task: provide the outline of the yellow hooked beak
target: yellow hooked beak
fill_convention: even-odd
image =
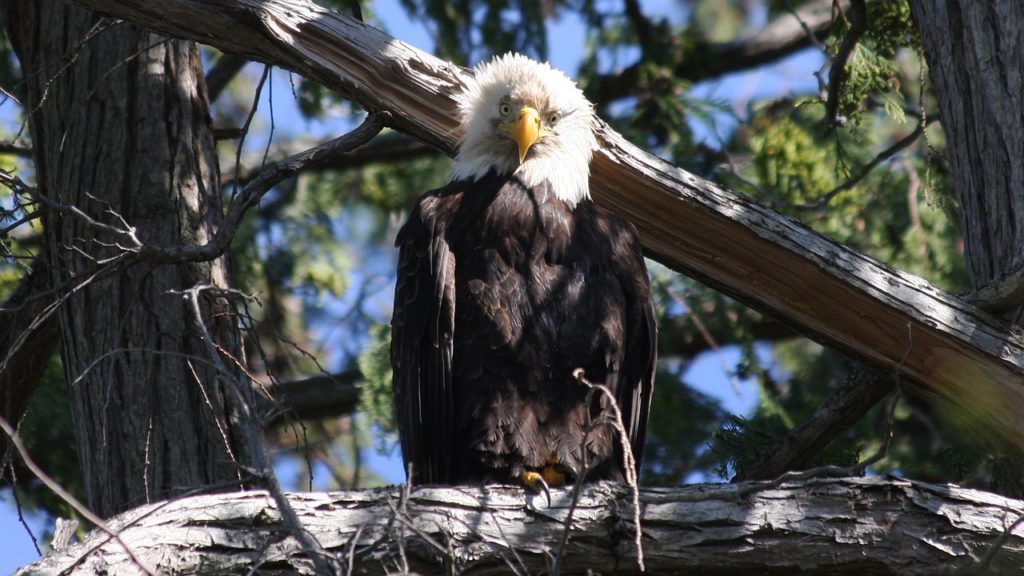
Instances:
[[[536,109],[529,106],[523,106],[519,113],[518,119],[511,129],[511,137],[517,143],[519,156],[519,163],[522,164],[529,149],[540,137],[542,132],[540,115]]]

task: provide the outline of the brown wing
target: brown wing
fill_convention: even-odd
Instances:
[[[598,207],[598,212],[604,212],[602,226],[610,241],[612,264],[624,292],[626,309],[626,323],[623,338],[625,355],[622,372],[616,392],[616,399],[622,413],[623,423],[629,435],[631,446],[636,462],[636,471],[639,475],[656,370],[657,336],[655,313],[649,285],[649,277],[637,234],[633,225],[620,216],[611,214]]]
[[[464,184],[457,182],[423,196],[398,234],[399,259],[392,327],[391,353],[394,399],[404,462],[412,471],[409,481],[414,484],[450,482],[452,466],[453,403],[452,388],[452,344],[454,325],[454,275],[455,259],[445,239],[445,227],[458,205]]]

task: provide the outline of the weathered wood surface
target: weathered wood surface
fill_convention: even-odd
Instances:
[[[982,563],[995,542],[1024,511],[1024,502],[952,486],[876,478],[818,479],[751,491],[752,484],[695,485],[671,489],[642,489],[641,496],[644,553],[649,574],[791,574],[798,571],[819,574],[936,574]],[[424,574],[443,573],[442,558],[454,572],[468,574],[512,573],[511,564],[520,574],[548,572],[559,547],[572,493],[557,489],[548,508],[542,497],[526,496],[516,487],[414,489],[403,509],[401,486],[375,490],[290,495],[290,500],[307,528],[344,567],[350,560],[356,574],[395,573],[403,547],[411,570]],[[312,569],[293,540],[282,531],[271,499],[262,491],[193,497],[140,507],[109,521],[138,558],[165,574],[310,574]],[[586,486],[575,513],[571,538],[560,560],[563,574],[583,573],[589,568],[604,573],[636,573],[629,494],[622,485],[604,483]],[[104,533],[93,532],[82,542],[48,556],[16,573],[21,576],[61,574],[140,574],[122,548]],[[1017,574],[1024,561],[1024,526],[1020,526],[999,548],[988,569],[991,574]]]
[[[800,328],[805,334],[887,370],[897,370],[934,396],[948,400],[1010,441],[1024,446],[1024,346],[1021,335],[1008,332],[1000,320],[914,276],[896,270],[818,234],[798,222],[665,163],[635,147],[606,127],[601,134],[603,149],[594,159],[592,186],[597,201],[627,216],[637,225],[647,251],[658,260]],[[176,36],[195,40],[292,70],[351,96],[371,110],[391,110],[397,127],[451,154],[459,138],[453,109],[466,72],[359,22],[301,0],[172,0],[156,3],[134,0],[75,0],[79,4]]]

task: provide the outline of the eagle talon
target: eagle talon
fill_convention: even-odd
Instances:
[[[550,487],[565,487],[569,482],[568,467],[557,463],[550,463],[541,470],[540,474]]]
[[[547,505],[549,508],[551,504],[550,492],[548,483],[545,479],[543,474],[533,471],[525,471],[520,474],[519,479],[525,487],[535,494],[545,494]]]

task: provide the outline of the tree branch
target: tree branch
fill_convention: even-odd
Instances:
[[[838,115],[839,97],[840,92],[847,78],[846,66],[861,37],[867,31],[867,11],[865,0],[851,0],[851,9],[846,11],[849,24],[849,28],[832,60],[829,76],[829,83],[826,101],[826,125],[832,126],[845,124],[845,119],[840,119]]]
[[[214,102],[232,79],[237,75],[249,60],[243,57],[233,54],[223,54],[210,69],[205,77],[207,88],[209,101]]]
[[[0,154],[9,154],[31,159],[32,155],[32,147],[19,144],[12,142],[0,142]]]
[[[759,574],[803,573],[901,575],[937,574],[973,566],[999,541],[987,574],[1013,574],[1024,562],[1024,527],[1007,530],[1024,512],[1024,502],[954,486],[876,478],[844,478],[773,484],[769,482],[640,489],[645,560],[650,573]],[[563,532],[572,490],[553,489],[551,507],[542,506],[542,499],[507,486],[414,489],[402,506],[402,486],[374,490],[289,495],[289,501],[305,526],[343,564],[351,562],[356,574],[385,574],[402,554],[412,572],[430,574],[453,571],[469,575],[512,571],[507,562],[528,573],[547,572]],[[265,492],[249,492],[200,496],[137,508],[107,522],[134,552],[166,574],[312,573],[310,565],[293,539],[281,537],[275,505]],[[631,495],[625,486],[608,483],[586,484],[575,509],[571,538],[559,563],[564,573],[583,573],[590,569],[619,574],[636,574]],[[77,545],[51,554],[16,573],[20,576],[51,574],[133,573],[122,549],[94,532]]]
[[[322,170],[336,170],[358,168],[373,164],[401,163],[428,156],[442,156],[440,152],[418,140],[400,132],[389,131],[379,135],[372,140],[342,156],[321,165],[307,168],[304,172],[310,173]],[[268,163],[279,161],[313,147],[325,144],[301,138],[297,138],[275,143],[271,148],[271,154],[280,159],[268,161]],[[244,186],[256,177],[263,168],[264,154],[261,152],[242,155],[239,179]],[[269,204],[265,201],[260,204],[261,212],[268,210]],[[229,180],[221,183],[225,185],[231,184]]]
[[[303,170],[320,168],[335,162],[341,157],[369,140],[383,128],[389,113],[378,112],[368,116],[361,126],[345,135],[267,167],[243,189],[230,205],[221,227],[210,241],[202,245],[163,246],[138,243],[137,250],[140,258],[163,263],[213,260],[225,252],[233,239],[247,210],[258,204],[259,200],[275,185]]]
[[[802,468],[832,440],[856,422],[871,408],[885,397],[893,388],[893,380],[872,371],[862,371],[833,392],[812,415],[789,431],[772,451],[766,454],[760,463],[754,466],[743,475],[737,475],[737,480],[765,480],[777,477],[788,471]]]
[[[803,5],[793,14],[783,15],[756,31],[742,35],[729,42],[697,44],[691,50],[686,59],[678,62],[671,72],[675,77],[696,82],[734,72],[750,69],[780,59],[812,45],[816,38],[824,38],[831,29],[834,0],[814,0]],[[633,95],[640,79],[640,64],[634,64],[614,73],[597,77],[587,91],[589,97],[596,103],[600,105]],[[849,0],[840,0],[839,4],[844,11],[849,5]]]
[[[362,376],[358,369],[334,374],[322,374],[299,380],[272,385],[267,388],[274,399],[273,401],[260,397],[258,409],[262,413],[271,415],[264,419],[264,426],[273,426],[282,421],[286,414],[301,419],[317,419],[344,415],[353,412],[358,404],[359,390],[354,384]]]
[[[825,207],[839,194],[854,187],[865,178],[879,165],[915,143],[924,133],[925,128],[935,118],[929,118],[926,122],[917,124],[912,132],[894,143],[873,158],[848,179],[835,187],[811,203],[793,205],[794,208],[802,210],[817,210]]]

